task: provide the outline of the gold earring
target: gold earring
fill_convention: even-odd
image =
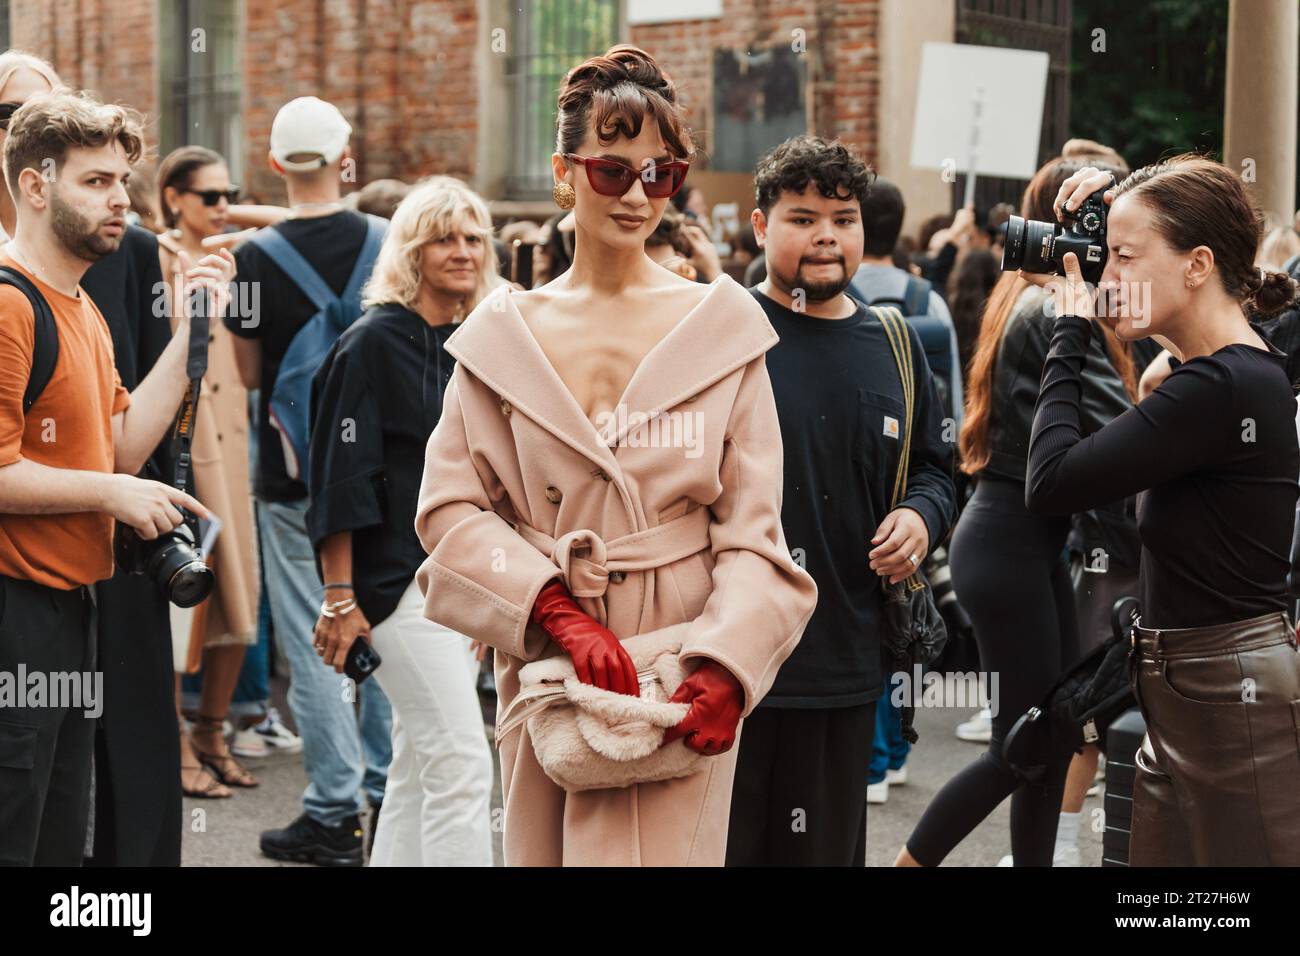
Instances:
[[[554,201],[559,208],[567,210],[573,209],[576,203],[576,192],[572,186],[565,182],[559,181],[554,184],[553,189],[553,197]]]

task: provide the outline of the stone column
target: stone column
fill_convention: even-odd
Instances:
[[[1255,198],[1273,226],[1291,223],[1296,210],[1297,116],[1297,88],[1300,83],[1300,5],[1292,0],[1230,0],[1227,60],[1224,161],[1249,181]]]

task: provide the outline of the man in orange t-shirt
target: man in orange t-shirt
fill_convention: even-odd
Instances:
[[[134,113],[63,91],[30,98],[11,118],[3,153],[4,176],[17,208],[16,235],[0,251],[0,264],[25,276],[48,303],[57,327],[59,351],[54,373],[29,410],[23,408],[35,352],[34,309],[20,289],[0,285],[0,864],[79,866],[84,848],[95,713],[102,701],[56,699],[46,689],[86,686],[94,670],[93,585],[113,573],[113,521],[129,524],[142,539],[151,540],[181,524],[180,507],[206,517],[202,505],[176,488],[134,477],[167,431],[185,390],[189,321],[182,316],[175,336],[145,380],[128,396],[115,371],[111,339],[101,314],[77,285],[89,265],[118,248],[125,230],[126,182],[144,142]],[[220,306],[234,265],[229,253],[206,257],[186,274],[190,285],[209,288]]]

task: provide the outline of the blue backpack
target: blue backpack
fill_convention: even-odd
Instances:
[[[250,240],[296,284],[318,310],[296,334],[285,353],[269,399],[269,420],[280,433],[287,475],[292,479],[306,480],[310,439],[310,404],[312,380],[335,341],[362,313],[360,297],[362,288],[370,276],[387,228],[387,220],[367,215],[368,228],[366,237],[342,296],[336,296],[330,286],[285,237],[275,228],[261,229]]]

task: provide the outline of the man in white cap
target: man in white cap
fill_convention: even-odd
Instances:
[[[271,858],[306,861],[322,865],[362,865],[360,790],[364,789],[373,809],[381,804],[391,752],[391,710],[378,685],[373,680],[355,690],[361,696],[360,723],[335,671],[322,665],[311,644],[323,596],[306,524],[308,500],[304,469],[267,410],[289,346],[321,309],[304,288],[300,273],[304,262],[340,299],[359,291],[358,280],[367,280],[375,249],[368,218],[343,207],[341,182],[355,178],[348,144],[352,128],[335,106],[315,97],[300,97],[285,104],[275,116],[270,135],[269,164],[285,180],[290,216],[242,246],[236,254],[240,284],[259,293],[245,298],[245,308],[226,315],[225,323],[234,335],[240,374],[247,388],[259,388],[257,451],[254,486],[266,585],[276,637],[291,667],[289,703],[303,741],[308,786],[304,794],[304,813],[287,827],[262,833],[261,850]],[[350,582],[326,582],[325,602],[351,597]]]

